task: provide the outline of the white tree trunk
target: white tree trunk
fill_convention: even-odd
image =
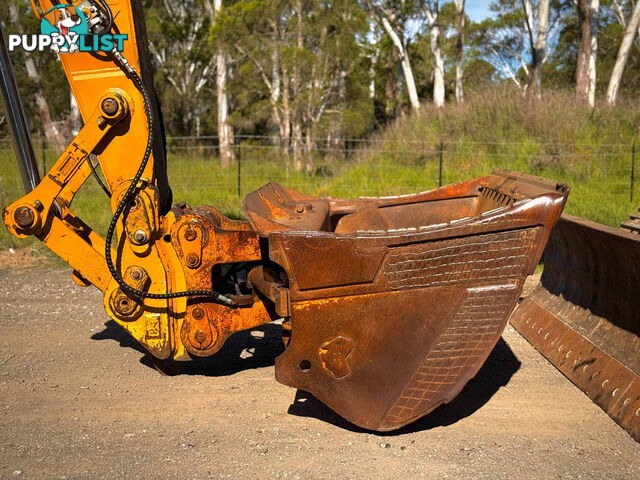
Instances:
[[[76,99],[73,93],[74,92],[70,92],[70,106],[69,123],[71,135],[74,137],[77,136],[82,125],[81,117]]]
[[[227,60],[223,51],[218,47],[216,54],[216,87],[217,107],[218,111],[217,120],[218,140],[220,160],[222,167],[228,166],[235,157],[233,147],[234,140],[232,127],[229,123],[229,101],[227,93]],[[214,0],[213,9],[212,13],[210,6],[204,5],[210,12],[210,19],[212,23],[219,14],[222,8],[222,0]]]
[[[415,111],[419,110],[420,104],[418,96],[409,56],[404,44],[398,33],[391,23],[391,21],[385,13],[379,9],[371,2],[367,0],[366,4],[373,17],[383,28],[390,38],[393,44],[398,57],[400,61],[406,87],[412,110]]]
[[[464,42],[465,18],[464,10],[465,8],[465,0],[454,0],[457,14],[457,25],[458,33],[457,41],[456,64],[455,98],[457,103],[463,103],[464,99],[464,88],[463,84],[464,72],[463,54]]]
[[[610,79],[607,91],[607,102],[610,104],[615,104],[622,75],[628,57],[629,51],[637,31],[640,20],[640,1],[636,1],[631,17],[627,25],[626,31],[619,49],[617,57]]]
[[[596,66],[598,47],[599,14],[600,3],[599,0],[590,0],[590,50],[588,72],[589,84],[587,96],[589,105],[592,109],[595,105],[596,82],[597,78]]]
[[[430,28],[430,45],[432,53],[434,57],[434,81],[433,100],[436,106],[440,107],[444,105],[445,96],[444,73],[444,60],[440,43],[439,8],[439,0],[433,0],[432,4],[428,2],[426,13]]]
[[[228,119],[228,97],[226,92],[227,86],[227,68],[225,56],[219,49],[216,55],[216,88],[218,112],[217,119],[220,161],[222,166],[228,166],[234,158],[233,141],[233,131]]]
[[[542,92],[542,70],[543,64],[546,54],[549,16],[549,0],[539,0],[538,21],[538,28],[535,48],[534,67],[532,73],[533,87],[533,91],[538,98],[541,98]]]

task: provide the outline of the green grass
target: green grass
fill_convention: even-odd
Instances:
[[[309,194],[354,197],[362,195],[392,195],[424,191],[438,186],[440,146],[442,141],[442,184],[465,180],[490,173],[496,167],[525,172],[568,183],[572,188],[565,212],[610,225],[617,225],[636,209],[639,195],[630,201],[631,146],[635,138],[635,125],[640,124],[640,108],[625,102],[618,108],[601,108],[594,112],[575,105],[565,94],[547,94],[541,103],[535,105],[519,95],[492,91],[470,95],[464,106],[448,106],[445,111],[427,107],[417,115],[401,119],[363,144],[346,159],[314,152],[314,174],[310,175],[285,168],[280,152],[270,146],[245,144],[240,148],[242,197],[271,180]],[[184,200],[193,206],[204,204],[215,206],[231,218],[242,218],[242,203],[237,191],[238,168],[236,163],[224,169],[208,149],[169,151],[168,169],[175,202]],[[73,210],[87,223],[104,235],[111,216],[107,198],[91,177],[73,202]],[[4,206],[22,196],[20,176],[11,151],[0,151],[0,204]],[[38,251],[42,250],[33,239],[19,240],[0,227],[0,249],[34,246]],[[49,168],[56,159],[51,153],[45,160]]]

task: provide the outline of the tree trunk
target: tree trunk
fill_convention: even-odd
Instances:
[[[427,3],[427,16],[430,27],[430,46],[434,59],[434,81],[433,100],[435,105],[439,107],[443,106],[445,98],[444,71],[444,60],[440,43],[439,8],[439,4],[438,0],[433,0],[433,8]]]
[[[599,0],[591,0],[590,5],[590,50],[588,70],[589,83],[588,94],[588,104],[592,109],[595,105],[596,83],[597,77],[596,66],[598,47],[599,19],[599,10],[600,4]]]
[[[37,85],[34,96],[37,108],[42,124],[44,134],[49,144],[59,152],[64,151],[67,146],[68,142],[64,131],[61,127],[61,123],[52,121],[49,107],[40,86],[40,76],[38,72],[33,59],[29,54],[25,52],[25,66],[28,76]]]
[[[70,105],[69,122],[70,132],[73,137],[77,136],[78,133],[82,125],[81,115],[80,114],[78,105],[73,92],[70,92]]]
[[[25,67],[28,77],[33,81],[36,86],[34,97],[38,113],[42,124],[43,132],[48,143],[58,152],[64,151],[68,143],[64,133],[60,127],[60,124],[52,120],[50,110],[41,88],[40,75],[30,54],[25,51]],[[10,5],[10,16],[12,23],[18,25],[20,15],[19,10],[16,4]]]
[[[226,93],[227,85],[227,68],[225,55],[219,49],[216,55],[216,86],[218,113],[217,120],[220,161],[223,167],[228,166],[235,157],[233,147],[234,140],[232,127],[229,123],[228,118],[228,97]]]
[[[456,68],[455,93],[456,103],[463,103],[464,99],[464,89],[463,82],[464,72],[463,55],[464,43],[465,21],[465,16],[464,12],[465,6],[465,0],[455,0],[455,5],[457,13],[457,23]]]
[[[293,110],[291,113],[293,158],[294,170],[299,171],[303,170],[302,155],[302,118],[299,98],[301,86],[301,72],[300,63],[298,60],[298,55],[302,50],[304,46],[303,39],[302,12],[302,0],[295,1],[296,17],[296,50],[294,58],[292,81],[292,97],[295,101]]]
[[[298,115],[294,111],[292,122],[292,147],[293,153],[294,171],[301,171],[303,167],[302,158],[302,129],[301,120]]]
[[[629,51],[635,37],[640,21],[640,1],[636,1],[631,17],[627,25],[626,31],[619,49],[617,57],[610,79],[607,91],[607,102],[610,104],[615,104],[622,75],[628,57]]]
[[[407,51],[399,36],[386,17],[382,17],[382,25],[392,41],[400,61],[408,96],[412,110],[416,111],[420,108],[420,104],[410,61]]]
[[[216,64],[216,93],[218,114],[217,119],[218,143],[221,166],[225,167],[229,165],[235,158],[233,146],[234,141],[233,128],[229,123],[229,101],[227,93],[227,58],[221,48],[218,48],[215,56]],[[214,0],[213,9],[209,0],[205,0],[205,9],[209,15],[211,24],[214,23],[222,8],[222,0]]]
[[[588,101],[589,89],[589,62],[591,47],[591,39],[590,28],[591,24],[590,17],[589,0],[578,0],[577,7],[579,21],[581,30],[579,47],[576,70],[576,100],[580,102]]]
[[[532,93],[541,99],[542,91],[542,69],[546,52],[549,15],[549,0],[539,0],[538,21],[538,29],[535,47],[535,53],[533,57],[533,61],[534,63],[531,71],[532,79]]]

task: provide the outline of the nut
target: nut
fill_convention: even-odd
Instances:
[[[142,269],[138,267],[134,268],[130,271],[130,275],[133,280],[138,281],[142,279],[144,275],[144,273]]]
[[[101,106],[102,110],[106,115],[110,116],[114,116],[119,110],[119,106],[117,100],[111,97],[103,99]]]
[[[206,340],[206,336],[205,332],[201,329],[199,329],[195,332],[194,337],[195,341],[201,344]]]
[[[189,226],[185,229],[184,236],[187,241],[192,241],[196,239],[197,235],[197,233],[195,229],[190,226]]]
[[[30,208],[25,206],[20,206],[14,213],[14,219],[20,228],[26,229],[34,225],[35,219],[34,211]]]
[[[138,306],[138,303],[124,294],[120,289],[114,292],[112,306],[115,311],[119,316],[126,317],[130,317],[135,313]]]
[[[134,241],[139,244],[143,244],[147,242],[148,241],[148,237],[147,233],[143,230],[138,230],[134,232],[133,237]]]

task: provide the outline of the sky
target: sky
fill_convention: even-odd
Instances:
[[[466,0],[465,6],[465,10],[467,14],[472,20],[476,21],[480,21],[488,17],[491,13],[488,7],[490,3],[490,0]]]

